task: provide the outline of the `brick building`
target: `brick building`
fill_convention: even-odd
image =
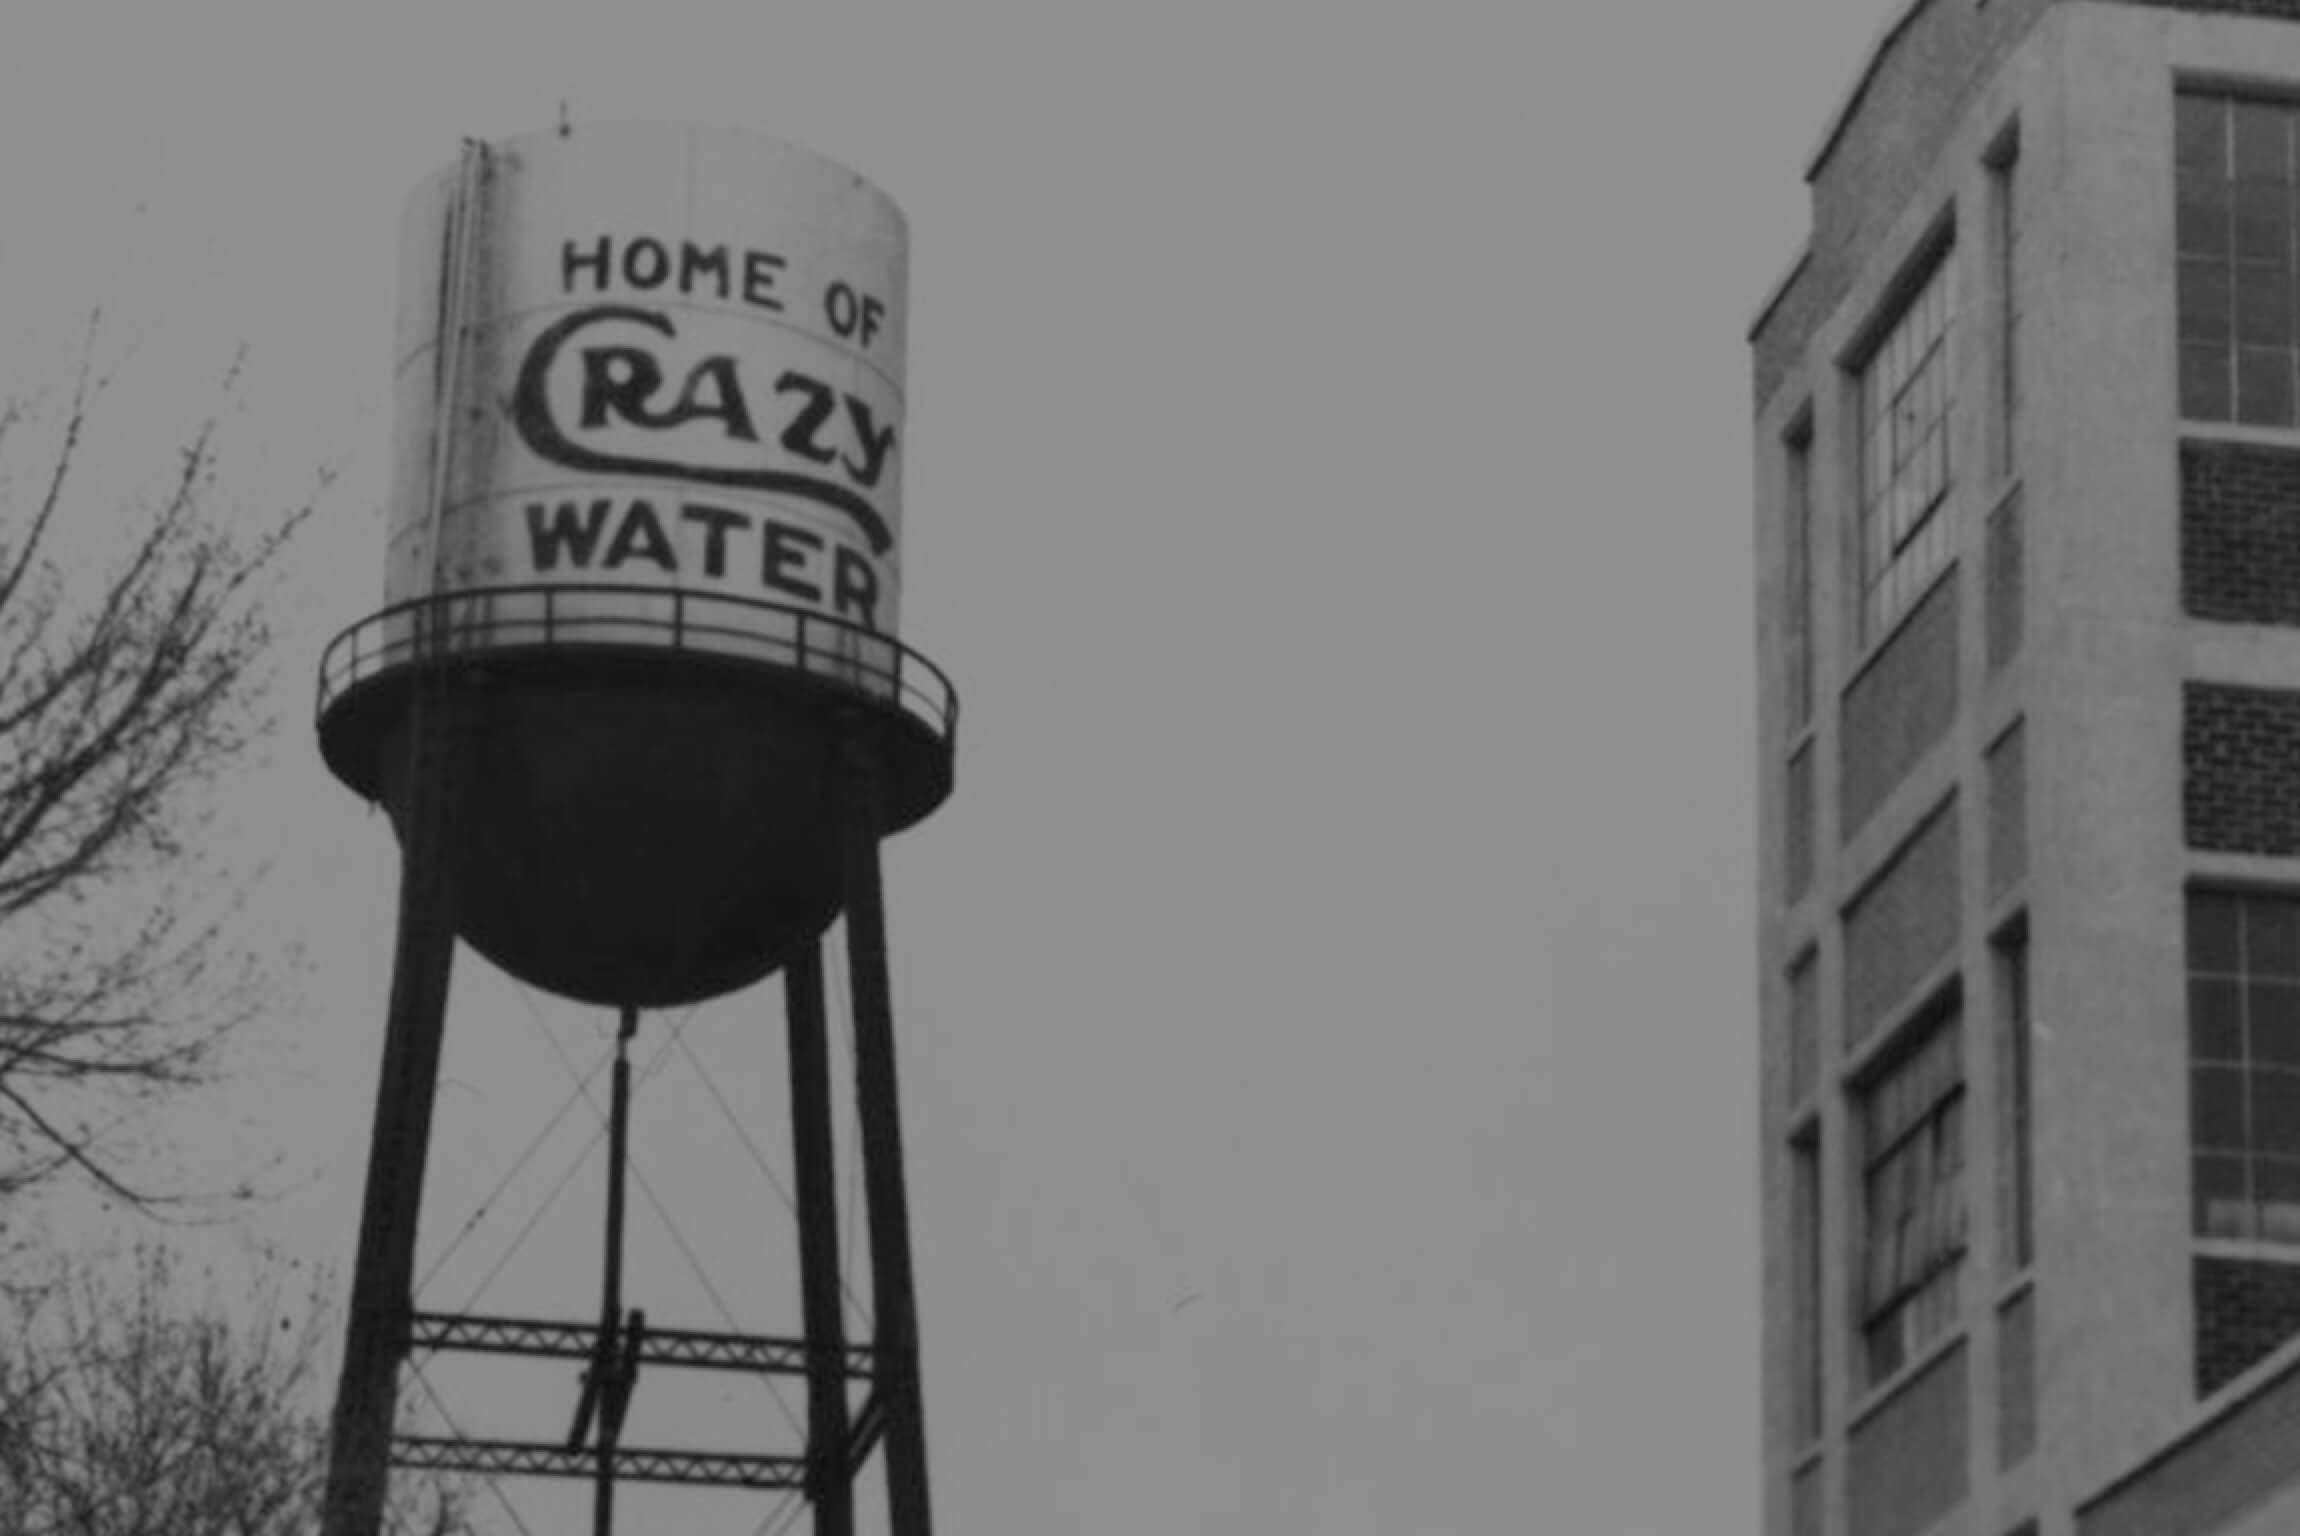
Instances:
[[[2300,1532],[2300,0],[1912,0],[1877,45],[1810,163],[1811,235],[1752,329],[1759,567],[1767,1536],[2252,1536]]]

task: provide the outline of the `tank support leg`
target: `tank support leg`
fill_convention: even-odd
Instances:
[[[875,1385],[886,1424],[886,1466],[891,1536],[931,1536],[915,1303],[904,1177],[879,849],[884,814],[875,756],[860,740],[849,742],[842,781],[845,915],[855,1033],[856,1080],[869,1225],[876,1324]]]
[[[435,699],[439,712],[415,724],[418,739],[405,819],[394,962],[344,1353],[332,1423],[322,1526],[323,1536],[377,1536],[386,1500],[399,1368],[404,1355],[418,1224],[454,944],[449,815],[463,741],[451,699]]]
[[[636,1365],[635,1356],[626,1364],[624,1340],[618,1334],[623,1322],[622,1291],[631,1073],[628,1048],[636,1032],[638,1013],[631,1005],[621,1008],[612,1069],[606,1226],[599,1345],[585,1399],[597,1404],[598,1429],[594,1486],[594,1536],[613,1536],[617,1449]]]
[[[818,941],[809,941],[787,962],[784,977],[808,1391],[807,1496],[813,1506],[815,1536],[853,1536],[853,1516],[846,1375],[846,1346],[840,1289],[838,1224],[831,1088],[823,999],[823,960]]]

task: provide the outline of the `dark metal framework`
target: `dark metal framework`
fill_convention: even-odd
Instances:
[[[406,1347],[411,1351],[447,1351],[590,1360],[597,1352],[599,1329],[591,1324],[481,1315],[414,1312],[409,1314]],[[649,1327],[637,1356],[640,1365],[712,1369],[768,1375],[806,1376],[812,1368],[805,1339]],[[849,1346],[844,1352],[843,1373],[851,1379],[868,1379],[873,1361],[868,1346]]]
[[[617,1480],[802,1491],[813,1506],[817,1536],[852,1536],[852,1480],[883,1441],[892,1536],[931,1536],[928,1484],[879,853],[888,813],[878,726],[899,710],[947,743],[957,706],[939,672],[899,646],[884,687],[826,671],[812,674],[848,696],[837,795],[862,1157],[877,1339],[862,1345],[844,1338],[822,956],[809,942],[784,966],[804,1326],[800,1339],[655,1328],[621,1300],[621,1190],[628,1138],[629,1046],[637,1012],[622,1010],[610,1124],[609,1217],[599,1323],[413,1311],[413,1258],[457,920],[450,860],[477,699],[461,683],[439,625],[418,622],[400,665],[413,665],[410,799],[402,815],[403,870],[394,971],[343,1366],[333,1426],[322,1536],[377,1536],[390,1466],[593,1479],[595,1536],[611,1533]],[[565,1358],[588,1363],[573,1431],[560,1443],[393,1435],[400,1367],[414,1349]],[[807,1444],[799,1454],[741,1455],[619,1443],[623,1415],[644,1367],[707,1369],[804,1376],[808,1391]],[[900,659],[921,665],[947,691],[936,709],[922,712]],[[323,686],[323,701],[371,673],[356,650]],[[849,1414],[848,1383],[869,1380],[866,1400]]]
[[[720,593],[606,583],[568,583],[465,588],[389,606],[337,635],[323,655],[318,678],[318,711],[323,717],[347,692],[417,662],[538,653],[623,651],[733,660],[772,667],[786,682],[813,682],[900,712],[947,746],[955,734],[959,698],[949,678],[924,655],[883,634],[811,609]]]

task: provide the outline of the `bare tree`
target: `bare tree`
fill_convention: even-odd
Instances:
[[[216,1040],[251,1007],[254,975],[249,959],[222,941],[217,903],[184,889],[186,837],[198,822],[202,791],[248,743],[257,724],[256,669],[267,643],[262,598],[282,548],[308,515],[308,506],[234,526],[246,513],[217,494],[212,422],[190,440],[160,490],[124,507],[87,494],[89,405],[103,387],[81,379],[58,428],[17,407],[0,407],[0,464],[34,438],[41,471],[0,487],[0,1136],[0,1200],[54,1174],[75,1169],[117,1197],[145,1206],[170,1196],[138,1187],[123,1170],[118,1132],[150,1094],[193,1080]]]
[[[325,1417],[315,1406],[324,1308],[308,1299],[300,1323],[276,1291],[240,1303],[232,1316],[215,1302],[188,1299],[163,1249],[139,1248],[126,1272],[73,1261],[53,1282],[20,1293],[0,1330],[0,1503],[11,1536],[302,1536],[318,1528],[326,1455]],[[385,1525],[394,1536],[464,1536],[470,1529],[459,1484],[403,1479]]]

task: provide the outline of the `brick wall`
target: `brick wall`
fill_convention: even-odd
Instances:
[[[2036,1444],[2036,1293],[2032,1286],[1999,1310],[1999,1395],[1998,1446],[2000,1467],[2009,1469],[2026,1460]]]
[[[1953,800],[1918,829],[1848,909],[1844,920],[1845,1028],[1848,1047],[1859,1044],[1954,948],[1958,934],[1959,907],[1958,810]]]
[[[1958,703],[1957,673],[1958,575],[1953,571],[1932,589],[1845,691],[1841,713],[1840,837],[1849,842],[1888,795],[1947,733],[1956,718]]]
[[[2199,1256],[2194,1266],[2196,1340],[2195,1373],[2198,1396],[2205,1397],[2271,1353],[2300,1330],[2300,1265]]]
[[[2017,654],[2022,640],[2023,614],[2023,550],[2021,501],[2016,495],[1996,508],[1989,517],[1986,532],[1986,651],[1988,668],[1992,676]]]
[[[2190,681],[2183,689],[2183,814],[2187,845],[2202,850],[2282,856],[2300,855],[2300,692]]]
[[[1917,1536],[1962,1502],[1967,1492],[1967,1351],[1960,1344],[1926,1367],[1887,1403],[1853,1429],[1848,1456],[1849,1536]]]
[[[2180,444],[2182,605],[2184,612],[2199,619],[2274,625],[2300,625],[2300,450],[2251,444],[2190,442]]]
[[[1987,832],[1987,890],[1992,901],[2013,889],[2025,877],[2027,862],[2025,724],[2014,724],[1989,751],[1986,762],[1989,802],[1989,822]]]

